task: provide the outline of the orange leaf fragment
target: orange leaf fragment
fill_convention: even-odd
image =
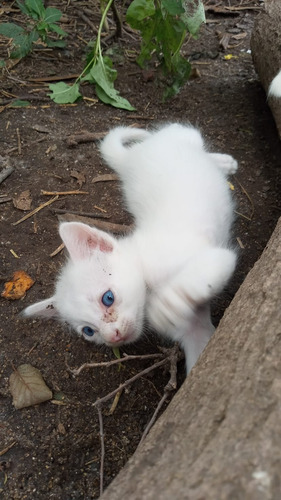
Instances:
[[[1,295],[3,297],[7,299],[14,300],[20,299],[25,296],[26,292],[34,283],[34,280],[24,271],[20,270],[15,272],[14,273],[12,279],[4,284],[4,290]]]

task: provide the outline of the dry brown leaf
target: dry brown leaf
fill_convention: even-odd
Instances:
[[[24,191],[17,196],[13,198],[13,203],[14,207],[20,210],[30,210],[31,208],[32,200],[30,190],[25,190],[27,191]]]
[[[38,404],[46,401],[52,399],[52,391],[47,387],[39,370],[28,363],[21,365],[11,374],[9,382],[9,388],[13,398],[13,403],[16,409],[20,409],[26,407]]]
[[[70,172],[70,176],[76,179],[79,187],[80,189],[85,182],[86,182],[85,175],[82,173],[75,170],[73,170]]]
[[[232,36],[235,40],[239,40],[244,39],[247,35],[247,33],[246,32],[242,32],[242,33],[232,35]]]
[[[13,273],[12,279],[4,284],[4,290],[1,294],[2,297],[7,299],[14,300],[20,299],[25,296],[26,292],[34,283],[34,280],[24,271],[20,270]]]

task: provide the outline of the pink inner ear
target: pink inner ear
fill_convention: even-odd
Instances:
[[[112,252],[113,250],[113,245],[111,244],[112,243],[101,238],[99,242],[99,247],[102,252]]]
[[[94,235],[90,234],[87,240],[87,244],[89,248],[96,249],[94,248],[99,247],[100,251],[103,252],[112,252],[113,250],[113,244],[112,246],[111,242],[107,241],[101,237],[97,237],[97,235]]]
[[[108,253],[113,251],[114,247],[114,238],[95,228],[92,228],[82,223],[71,222],[61,224],[60,229],[60,234],[68,250],[70,255],[73,260],[79,260],[90,257],[94,250]]]

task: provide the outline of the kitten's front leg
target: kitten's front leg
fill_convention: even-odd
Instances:
[[[147,308],[148,319],[154,328],[160,333],[167,335],[175,340],[183,341],[183,332],[190,331],[189,325],[194,323],[194,318],[201,306],[206,306],[215,295],[221,291],[231,276],[235,268],[236,256],[234,252],[228,249],[216,248],[210,248],[189,259],[185,266],[174,276],[169,280],[153,290],[150,297]],[[195,328],[195,332],[201,329]],[[207,331],[210,329],[210,322]]]

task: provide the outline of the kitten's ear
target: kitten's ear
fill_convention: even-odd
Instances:
[[[62,239],[73,261],[78,260],[82,260],[89,257],[95,251],[99,251],[104,253],[108,253],[112,252],[114,247],[116,244],[116,240],[106,233],[82,223],[76,222],[65,222],[60,225],[59,232]]]
[[[57,310],[54,304],[54,297],[51,297],[51,298],[38,302],[24,309],[21,314],[23,316],[39,316],[47,318],[58,317],[59,315]]]

